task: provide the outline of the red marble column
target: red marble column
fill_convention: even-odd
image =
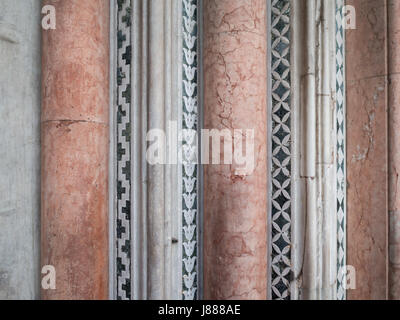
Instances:
[[[389,216],[390,222],[389,245],[389,298],[399,300],[400,298],[400,197],[399,193],[400,189],[400,182],[399,178],[400,170],[400,18],[400,1],[396,0],[388,0],[388,75],[389,83],[388,87],[389,105]]]
[[[355,267],[356,273],[356,290],[348,290],[348,299],[386,299],[388,292],[388,203],[388,170],[387,166],[388,158],[387,152],[388,148],[387,96],[388,92],[387,79],[387,11],[386,0],[349,0],[346,4],[355,6],[357,17],[357,25],[355,30],[348,30],[346,36],[347,102],[347,180],[348,184],[347,197],[347,264]]]
[[[266,0],[205,0],[203,5],[204,29],[204,125],[205,129],[229,129],[232,135],[233,129],[254,129],[254,171],[246,174],[238,173],[236,165],[207,165],[204,169],[204,298],[209,299],[266,299],[267,270],[266,265],[267,244],[266,217],[267,208],[266,159],[266,102],[267,90],[266,43],[267,39],[266,14]],[[221,145],[221,155],[225,145]]]
[[[56,290],[42,290],[42,298],[47,299],[108,299],[108,165],[109,47],[109,0],[47,0],[42,3],[53,5],[56,10],[56,30],[42,31],[42,156],[42,191],[41,210],[42,214],[41,255],[41,265],[54,265],[56,272]]]

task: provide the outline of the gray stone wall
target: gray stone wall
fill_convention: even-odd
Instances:
[[[40,176],[40,72],[41,68],[40,49],[40,40],[41,0],[0,0],[0,7],[0,299],[39,299],[39,280],[40,276],[39,259]]]

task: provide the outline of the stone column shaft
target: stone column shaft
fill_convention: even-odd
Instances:
[[[41,212],[42,216],[41,257],[42,265],[53,265],[56,271],[56,290],[42,290],[42,298],[47,299],[108,299],[108,145],[109,71],[109,0],[46,0],[42,5],[54,5],[56,12],[56,30],[43,30],[42,37],[42,116],[41,120],[42,148],[42,189]]]
[[[267,30],[266,23],[266,0],[205,0],[203,4],[204,28],[204,127],[208,129],[229,130],[233,136],[233,129],[254,129],[254,171],[246,174],[237,171],[238,165],[212,164],[204,167],[204,299],[266,299],[267,271],[266,265],[267,243],[266,217],[267,209],[267,185],[266,150],[267,146],[266,123],[267,70],[266,63]],[[221,164],[225,159],[221,156]],[[226,145],[221,145],[221,151]]]
[[[348,299],[386,299],[388,290],[387,279],[388,253],[388,209],[387,205],[388,193],[388,172],[387,167],[388,159],[387,155],[388,145],[387,134],[388,130],[387,115],[387,39],[386,0],[352,0],[345,3],[349,5],[354,5],[357,16],[355,30],[347,30],[346,37],[347,117],[347,215],[348,219],[347,228],[347,264],[354,267],[356,272],[356,289],[348,291]]]

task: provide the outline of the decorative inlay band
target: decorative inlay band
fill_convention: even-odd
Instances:
[[[345,37],[344,32],[343,10],[344,0],[336,0],[336,104],[337,148],[337,157],[336,161],[337,169],[337,217],[338,221],[337,228],[337,262],[338,266],[337,291],[337,300],[346,300],[346,290],[345,286],[346,280],[346,274],[345,270],[346,266],[346,165],[345,126],[345,95],[344,82],[345,78],[344,61],[345,57],[344,48]]]
[[[197,152],[198,99],[197,89],[198,59],[197,47],[198,49],[197,36],[198,31],[197,24],[197,0],[183,0],[183,105],[183,114],[182,125],[183,131],[182,154],[183,164],[182,177],[183,181],[182,200],[182,211],[183,216],[182,229],[183,247],[182,251],[183,263],[183,300],[193,300],[197,298],[197,284],[198,280],[197,261],[197,251],[198,247],[197,236],[197,188],[198,179]]]
[[[131,216],[131,197],[130,193],[131,185],[130,169],[131,159],[130,148],[131,120],[130,116],[131,100],[131,0],[117,0],[117,27],[118,31],[117,36],[117,110],[117,133],[117,207],[116,230],[116,272],[117,300],[130,300],[131,298],[131,236],[130,224]]]
[[[291,108],[290,101],[291,97],[290,62],[290,0],[271,0],[271,59],[272,81],[272,108],[271,112],[272,118],[272,170],[271,221],[271,298],[281,300],[290,298],[291,254]]]

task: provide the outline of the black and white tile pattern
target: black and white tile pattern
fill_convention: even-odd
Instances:
[[[345,71],[344,67],[345,55],[344,49],[345,39],[343,12],[344,0],[336,0],[336,105],[337,147],[336,163],[337,169],[337,185],[336,189],[337,199],[337,248],[337,264],[338,269],[337,290],[337,300],[346,300],[346,292],[345,285],[346,279],[345,275],[346,261],[346,157],[345,134]]]
[[[117,191],[116,245],[116,274],[117,300],[129,300],[131,296],[131,207],[131,197],[130,193],[131,185],[131,172],[130,168],[131,162],[130,146],[131,124],[130,111],[131,105],[131,4],[131,0],[118,0],[117,5],[117,102],[116,110],[117,116]]]
[[[272,179],[271,210],[270,216],[271,220],[271,281],[271,298],[281,300],[290,298],[291,254],[291,113],[290,46],[290,18],[291,4],[290,0],[271,0],[271,66],[272,78],[272,108],[271,112],[272,118],[272,170],[271,175]]]

